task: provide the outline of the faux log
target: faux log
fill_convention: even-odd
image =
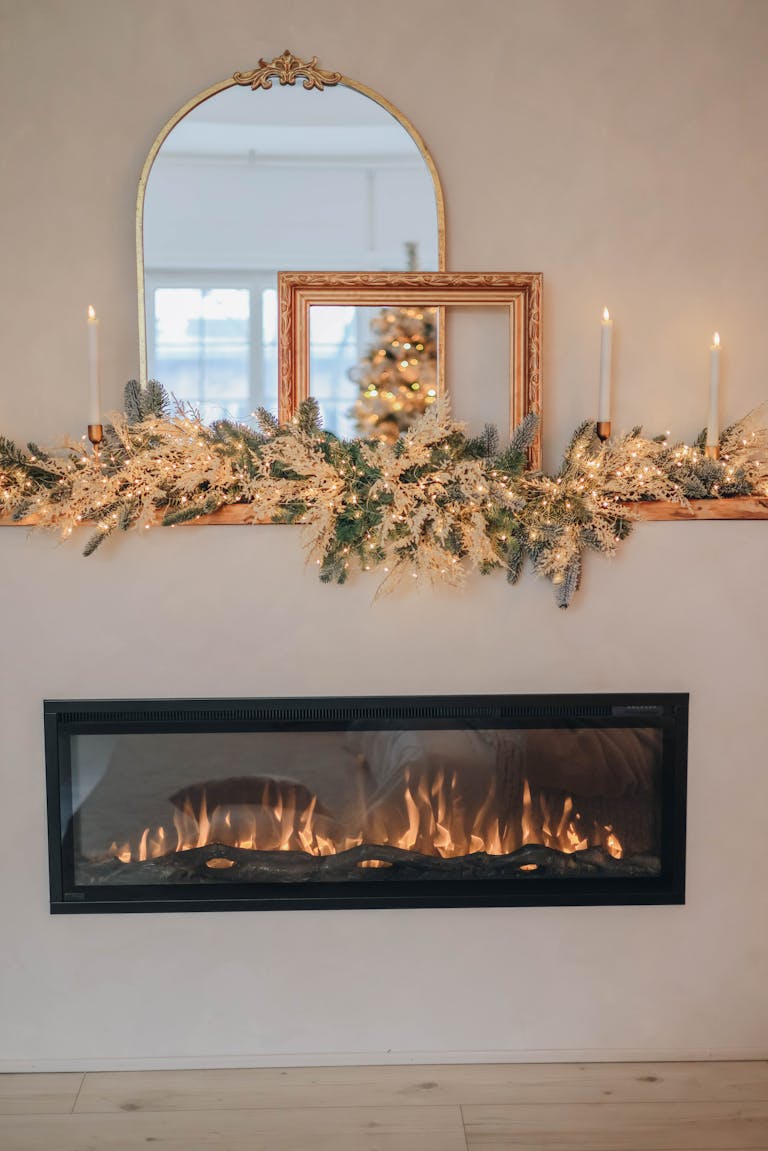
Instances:
[[[395,847],[364,844],[340,853],[319,857],[300,852],[279,851],[262,852],[211,843],[202,847],[168,853],[155,859],[123,863],[115,858],[97,862],[81,860],[76,867],[77,882],[87,885],[144,885],[202,883],[230,883],[385,882],[393,880],[579,878],[658,876],[661,864],[657,857],[640,855],[625,859],[615,859],[598,846],[568,854],[536,844],[526,845],[509,854],[497,856],[479,852],[449,859],[424,855]],[[383,867],[363,866],[368,861],[383,861]],[[229,861],[232,866],[216,866],[217,861]]]

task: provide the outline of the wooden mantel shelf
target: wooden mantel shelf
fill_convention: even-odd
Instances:
[[[691,500],[688,507],[671,501],[653,501],[635,502],[625,505],[636,512],[640,519],[650,521],[732,520],[768,520],[768,497],[749,496],[718,499]]]
[[[624,505],[644,521],[768,520],[768,497],[751,496],[722,499],[693,500],[686,506],[667,501],[634,502]],[[252,506],[247,504],[235,504],[226,506],[216,512],[176,526],[256,526],[262,522],[273,526],[270,521],[252,521]],[[16,522],[7,517],[0,517],[0,527],[36,527],[36,517],[32,515]],[[161,523],[162,515],[158,512],[157,523]]]

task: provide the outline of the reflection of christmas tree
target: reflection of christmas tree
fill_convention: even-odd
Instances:
[[[375,343],[369,347],[360,363],[349,374],[360,389],[360,395],[350,414],[354,417],[358,433],[362,436],[393,441],[417,419],[436,398],[436,308],[418,307],[382,308],[370,325]]]

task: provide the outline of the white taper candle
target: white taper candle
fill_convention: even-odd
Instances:
[[[599,423],[609,423],[611,419],[611,381],[613,321],[606,306],[603,311],[601,326],[601,342],[598,414],[597,418]]]
[[[718,444],[720,433],[719,408],[719,380],[720,358],[720,338],[719,333],[715,331],[710,351],[710,375],[709,408],[706,441],[706,446],[713,447]]]
[[[88,343],[89,389],[89,413],[88,424],[97,425],[101,424],[101,412],[99,374],[99,352],[98,341],[99,323],[93,306],[89,304],[87,318]]]

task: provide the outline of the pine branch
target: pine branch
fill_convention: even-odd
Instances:
[[[164,388],[158,381],[149,380],[143,390],[137,380],[131,380],[126,385],[124,391],[124,410],[129,425],[135,425],[148,418],[167,419],[170,409],[170,404],[168,396]]]
[[[295,523],[300,520],[306,515],[308,506],[306,502],[297,498],[296,500],[286,500],[277,511],[273,515],[272,519],[274,523],[281,523],[288,524]]]
[[[322,419],[318,402],[315,397],[309,397],[302,401],[298,408],[297,417],[297,423],[300,430],[305,434],[312,435],[319,433],[322,429]]]
[[[498,453],[499,447],[499,435],[496,426],[487,422],[481,435],[467,440],[462,436],[455,437],[460,441],[459,451],[463,447],[464,452],[472,458],[490,459]]]
[[[161,522],[163,526],[170,526],[193,520],[201,516],[213,514],[223,506],[224,501],[221,495],[217,493],[211,493],[208,497],[198,502],[186,504],[166,511]]]
[[[266,437],[270,437],[274,435],[280,430],[280,426],[276,417],[264,407],[259,407],[256,412],[256,416],[257,424],[261,431]]]
[[[163,386],[157,380],[149,380],[142,394],[142,410],[144,419],[152,417],[159,420],[167,418],[170,408],[169,398]]]
[[[484,457],[490,459],[498,453],[499,447],[499,435],[497,427],[491,423],[486,423],[482,434],[485,446]]]
[[[348,577],[348,566],[343,553],[337,548],[332,548],[327,551],[322,560],[319,571],[319,579],[324,583],[334,582],[341,585],[345,583]]]
[[[590,420],[586,420],[579,425],[574,432],[567,446],[565,453],[565,460],[568,461],[575,453],[578,448],[586,449],[587,447],[598,445],[599,441],[597,436],[595,423]]]
[[[227,420],[214,421],[210,429],[214,440],[224,447],[237,451],[245,449],[252,452],[258,453],[267,441],[267,437],[260,432],[256,432],[246,425]]]
[[[118,514],[117,528],[121,531],[128,531],[138,510],[138,504],[134,501],[129,501],[121,505]]]
[[[125,415],[129,424],[133,424],[140,423],[143,418],[143,414],[141,394],[141,389],[138,381],[134,379],[130,381],[125,385],[123,403]]]
[[[27,449],[31,456],[36,458],[37,461],[44,463],[49,463],[53,462],[50,454],[41,448],[34,442],[30,441],[27,445]]]
[[[513,538],[510,542],[506,554],[506,574],[507,582],[514,585],[518,580],[522,572],[525,556],[525,550],[521,542],[518,538]]]
[[[84,548],[82,553],[84,557],[88,557],[94,553],[108,537],[114,531],[111,525],[104,528],[100,528],[93,533],[89,538]]]
[[[560,609],[567,609],[580,585],[582,564],[581,557],[577,556],[567,568],[562,582],[556,584],[556,601]]]
[[[183,523],[192,521],[205,513],[205,503],[196,502],[198,503],[189,503],[166,511],[161,522],[163,526],[172,526]]]
[[[18,473],[37,487],[48,489],[57,484],[60,477],[56,472],[45,466],[46,462],[50,461],[51,457],[43,454],[38,455],[36,450],[28,455],[11,440],[4,436],[0,435],[0,471],[11,473]],[[30,451],[37,448],[35,444],[29,444]]]
[[[513,431],[509,444],[509,450],[514,452],[525,453],[534,442],[540,423],[540,418],[535,412],[529,412]]]
[[[9,468],[16,467],[25,468],[29,458],[17,446],[13,441],[0,434],[0,465]]]
[[[527,457],[526,453],[510,446],[500,455],[493,462],[493,470],[500,472],[509,478],[515,479],[521,475],[527,468]]]

